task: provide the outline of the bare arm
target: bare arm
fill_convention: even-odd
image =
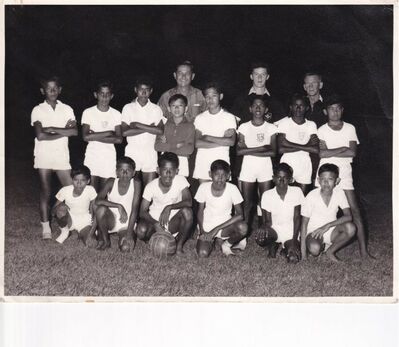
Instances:
[[[357,152],[357,145],[356,141],[350,141],[348,147],[339,147],[332,149],[328,149],[326,144],[324,140],[320,140],[319,146],[319,150],[320,158],[327,158],[336,157],[345,158],[350,157],[348,158],[353,158],[356,156]]]
[[[301,206],[300,205],[296,205],[294,209],[293,224],[294,224],[293,235],[293,240],[298,240],[299,232],[300,234],[301,222],[301,217],[300,210]]]
[[[201,131],[200,131],[196,129],[195,138],[195,147],[198,148],[213,148],[220,147],[220,146],[214,143],[203,139],[203,135],[202,135]]]
[[[217,144],[219,146],[232,146],[235,144],[236,138],[236,133],[235,129],[231,128],[232,129],[227,129],[222,137],[218,137],[209,135],[203,135],[203,140],[213,143]]]
[[[141,181],[137,179],[134,179],[134,195],[132,203],[131,213],[130,213],[128,226],[127,231],[127,236],[132,237],[133,237],[134,231],[134,226],[137,220],[139,212],[140,201],[141,197],[142,186],[141,185]]]
[[[121,126],[119,125],[115,126],[115,127],[114,131],[110,131],[96,132],[90,130],[90,126],[87,124],[83,124],[82,126],[82,130],[83,140],[87,142],[94,141],[96,141],[104,143],[111,143],[115,144],[123,142],[122,141],[121,130]]]
[[[143,198],[141,202],[140,209],[140,218],[154,225],[158,223],[159,225],[159,222],[152,217],[149,213],[150,202]]]
[[[197,216],[197,220],[199,228],[200,234],[202,234],[204,233],[203,224],[203,220],[205,205],[205,203],[199,203],[198,208]]]
[[[164,134],[160,135],[158,135],[156,136],[156,140],[154,146],[155,150],[158,152],[168,152],[172,151],[170,143],[168,143],[166,138]]]
[[[300,151],[305,151],[311,153],[319,153],[319,142],[317,136],[318,135],[313,134],[311,135],[309,140],[307,144],[303,145],[298,144],[291,142],[286,139],[286,134],[282,133],[278,135],[278,144],[279,152],[280,154],[289,153]]]
[[[213,229],[210,232],[209,238],[210,237],[214,238],[216,236],[220,229],[223,229],[239,221],[243,221],[244,220],[244,216],[243,211],[241,204],[236,204],[238,205],[234,205],[235,214],[230,219],[223,223],[217,226]]]
[[[162,121],[160,121],[156,126],[155,123],[151,123],[150,125],[146,125],[142,123],[136,122],[132,122],[128,125],[127,123],[123,122],[122,123],[122,135],[126,137],[127,136],[133,136],[138,135],[144,133],[149,133],[155,135],[162,135],[163,133],[163,126],[164,126]]]
[[[307,231],[309,220],[309,218],[307,217],[302,216],[301,229],[301,235],[300,239],[301,245],[301,253],[302,259],[306,259],[307,257],[306,241]]]
[[[66,131],[60,131],[58,132],[53,129],[58,129],[60,128],[46,127],[42,127],[42,125],[40,121],[36,121],[34,124],[35,134],[38,141],[50,141],[59,139],[63,137],[74,136],[78,133],[77,132],[76,123],[75,123],[74,127],[72,127],[67,129],[61,128],[65,130]],[[60,134],[63,133],[65,134]],[[64,135],[67,134],[69,135]]]
[[[237,155],[250,155],[260,157],[275,157],[276,153],[277,145],[276,135],[271,136],[271,141],[270,145],[266,145],[252,148],[248,148],[245,143],[245,137],[243,134],[239,134],[239,140],[237,146]]]
[[[166,225],[169,221],[171,210],[178,209],[187,208],[191,208],[192,206],[192,199],[191,194],[188,188],[185,188],[182,192],[182,200],[179,202],[165,206],[163,210],[160,215],[159,221],[162,227],[165,227]]]

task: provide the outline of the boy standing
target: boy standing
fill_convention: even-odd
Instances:
[[[75,136],[78,134],[75,118],[72,108],[57,99],[62,90],[58,77],[55,76],[41,81],[41,94],[45,96],[45,101],[37,106],[33,108],[31,116],[31,125],[34,126],[36,136],[34,150],[34,168],[38,170],[40,181],[40,216],[42,227],[42,235],[43,239],[51,239],[51,229],[49,223],[49,208],[51,192],[51,183],[52,173],[55,172],[62,186],[67,186],[73,184],[70,175],[70,170],[68,140],[68,136]]]
[[[140,221],[137,227],[137,237],[141,240],[148,241],[155,232],[160,231],[169,231],[176,239],[177,246],[176,253],[183,254],[183,246],[189,236],[189,232],[193,222],[192,205],[192,199],[187,179],[183,176],[177,175],[179,166],[179,160],[175,153],[166,152],[160,156],[158,163],[158,171],[159,177],[148,184],[145,188],[140,209]]]
[[[336,252],[349,243],[356,233],[356,227],[352,222],[352,216],[348,201],[342,189],[335,188],[339,181],[339,170],[337,166],[333,164],[323,164],[318,171],[318,179],[320,187],[313,190],[307,195],[301,210],[302,217],[301,234],[301,249],[302,259],[307,259],[307,251],[314,256],[318,256],[325,248],[328,257],[333,261],[337,262]],[[343,216],[337,218],[338,207],[343,211]]]
[[[194,124],[196,131],[196,140],[195,145],[198,150],[195,163],[193,178],[198,179],[200,184],[205,181],[209,181],[209,172],[211,164],[215,160],[220,159],[230,163],[229,152],[229,148],[235,144],[236,136],[236,129],[237,125],[235,116],[227,112],[221,108],[220,102],[223,98],[223,94],[219,86],[215,83],[208,83],[205,87],[203,91],[207,105],[208,110],[196,117]]]
[[[163,135],[163,125],[166,120],[163,116],[161,108],[157,105],[152,103],[149,98],[153,91],[152,87],[152,83],[149,79],[141,78],[136,81],[134,90],[138,97],[134,101],[124,106],[122,113],[122,135],[127,137],[127,145],[125,149],[125,155],[133,159],[136,164],[136,171],[140,171],[142,174],[143,187],[156,178],[157,158],[157,153],[154,147],[156,135]]]
[[[115,177],[116,157],[116,152],[114,144],[118,144],[122,142],[121,125],[121,113],[113,108],[109,104],[113,97],[112,84],[107,81],[102,81],[97,86],[94,96],[97,101],[97,105],[89,108],[84,111],[82,117],[82,130],[83,140],[88,142],[86,149],[84,164],[90,168],[92,174],[91,185],[95,188],[97,192],[102,189],[107,179],[111,177]]]

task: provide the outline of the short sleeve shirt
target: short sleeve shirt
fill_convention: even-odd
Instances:
[[[262,125],[258,126],[253,125],[251,121],[239,125],[238,132],[245,136],[245,143],[248,148],[261,147],[259,146],[270,145],[272,136],[277,133],[277,127],[272,124],[265,122]]]
[[[71,215],[82,215],[90,213],[89,210],[90,202],[96,198],[97,194],[93,186],[87,185],[83,191],[80,196],[74,197],[73,194],[74,185],[70,185],[62,188],[60,190],[56,195],[56,199],[65,203],[69,207]]]
[[[98,109],[96,105],[87,109],[83,113],[81,123],[84,124],[89,125],[90,129],[95,132],[114,131],[116,126],[121,125],[121,113],[113,108],[110,107],[107,112],[103,112]],[[105,151],[115,151],[114,145],[112,144],[103,143],[98,141],[90,141],[87,146],[87,149],[98,151],[98,153]]]
[[[138,122],[147,125],[152,125],[150,124],[158,125],[161,121],[166,122],[160,107],[149,100],[145,106],[141,106],[136,100],[124,106],[122,112],[122,122],[123,122],[129,125],[132,122]],[[141,151],[149,150],[154,150],[154,146],[156,135],[146,132],[141,134],[133,136],[127,136],[128,146],[132,148],[137,148]]]
[[[211,186],[213,182],[206,182],[201,184],[194,198],[200,203],[205,203],[203,223],[203,227],[205,231],[210,231],[215,227],[223,223],[231,218],[231,211],[233,206],[242,203],[243,199],[240,192],[236,186],[228,182],[226,184],[225,190],[220,197],[215,197],[212,193]]]
[[[152,202],[149,209],[149,213],[155,220],[159,220],[159,217],[164,208],[168,205],[177,203],[182,201],[182,193],[185,188],[189,187],[189,184],[187,180],[184,176],[176,175],[172,183],[172,185],[167,193],[163,193],[159,186],[159,178],[156,179],[147,184],[144,190],[143,199],[147,200],[148,202]],[[177,210],[172,210],[170,217],[171,218],[179,211]]]
[[[338,188],[334,188],[330,201],[327,207],[321,196],[321,188],[316,188],[310,192],[306,197],[304,202],[301,208],[301,215],[305,217],[309,218],[308,233],[309,233],[326,224],[336,220],[337,216],[338,208],[344,209],[349,208],[349,205],[347,199],[343,190]]]
[[[64,128],[69,120],[75,120],[75,116],[72,108],[58,100],[55,109],[54,109],[45,101],[33,108],[31,115],[31,124],[33,127],[35,122],[39,121],[43,127],[53,127]],[[61,155],[58,153],[63,153],[68,152],[68,137],[63,137],[58,139],[49,141],[39,141],[35,137],[35,155],[39,155],[43,153],[51,153],[54,155]]]
[[[351,124],[343,122],[343,127],[339,130],[335,130],[330,127],[327,123],[321,126],[318,130],[318,135],[319,139],[325,142],[328,149],[332,149],[340,147],[348,147],[350,142],[354,141],[359,145],[359,141],[357,136],[355,127]],[[339,166],[343,164],[347,164],[352,162],[353,158],[349,157],[345,158],[333,157],[328,158],[322,158],[320,161],[320,165],[328,162]]]
[[[302,205],[305,199],[301,189],[299,187],[289,186],[283,201],[277,192],[276,188],[269,190],[264,192],[261,199],[261,208],[271,213],[272,219],[272,225],[277,226],[282,228],[286,228],[289,230],[293,230],[293,220],[295,207]]]

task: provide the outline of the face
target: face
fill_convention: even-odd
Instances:
[[[75,175],[72,179],[72,181],[74,188],[74,190],[78,192],[82,192],[86,186],[90,183],[90,181],[86,176],[82,174],[77,174],[79,175]]]
[[[210,177],[211,177],[213,186],[219,189],[223,189],[225,186],[230,177],[230,172],[226,172],[226,171],[222,169],[218,169],[218,170],[209,172]]]
[[[311,96],[318,95],[323,86],[323,83],[318,75],[311,75],[305,77],[303,86],[305,91],[306,91],[308,96]]]
[[[178,170],[175,165],[174,163],[167,161],[163,161],[161,167],[158,168],[158,172],[162,185],[169,187],[171,186],[175,177],[178,172]]]
[[[326,111],[327,109],[327,115],[329,120],[332,121],[337,121],[341,120],[343,113],[344,109],[341,104],[334,104],[327,106]]]
[[[266,82],[269,78],[270,77],[268,73],[266,68],[259,67],[259,68],[254,68],[250,76],[251,80],[253,81],[253,85],[258,88],[262,88],[265,87]]]
[[[42,88],[40,89],[43,96],[44,95],[46,99],[46,100],[50,102],[51,101],[55,102],[60,94],[61,94],[62,87],[58,86],[58,84],[54,81],[48,81],[45,88],[44,89]]]
[[[192,71],[190,66],[185,65],[181,65],[176,69],[178,70],[174,73],[174,77],[179,87],[185,87],[190,86],[193,79],[194,79],[195,75]]]
[[[135,173],[135,171],[132,166],[126,163],[122,163],[117,165],[116,174],[119,179],[128,180],[132,179],[134,177]]]
[[[259,99],[255,99],[252,104],[250,108],[250,112],[253,116],[255,118],[263,118],[266,113],[268,110],[263,100]]]
[[[169,113],[170,111],[174,117],[180,117],[184,115],[188,108],[187,107],[183,101],[184,100],[178,99],[174,101],[168,106]]]
[[[322,190],[325,191],[330,191],[338,184],[340,180],[336,175],[335,173],[329,171],[325,171],[318,177],[318,181]]]
[[[150,86],[143,84],[144,85],[139,85],[139,86],[134,88],[135,91],[137,95],[137,99],[140,101],[147,102],[153,90]]]
[[[279,170],[281,171],[277,171],[276,174],[273,175],[273,181],[276,187],[283,188],[287,188],[289,183],[291,183],[293,177],[286,172],[284,171]]]
[[[95,92],[94,95],[97,100],[99,105],[104,106],[109,106],[109,104],[113,97],[113,94],[109,87],[101,87],[99,91]]]
[[[290,105],[291,115],[294,117],[304,117],[305,114],[307,110],[307,107],[304,101],[300,99],[296,99],[298,100],[293,100],[292,104]]]
[[[204,95],[206,103],[208,108],[212,110],[217,108],[220,106],[220,102],[223,98],[223,94],[221,94],[214,88],[209,88],[205,90]]]

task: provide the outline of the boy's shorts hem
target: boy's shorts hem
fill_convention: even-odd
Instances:
[[[251,183],[258,182],[266,182],[272,180],[273,174],[273,170],[272,163],[270,158],[265,158],[249,156],[245,156],[242,163],[241,170],[239,176],[239,180],[245,182]]]
[[[69,230],[75,230],[79,232],[85,228],[85,227],[93,225],[92,224],[92,217],[90,214],[80,215],[76,215],[70,214],[72,222],[72,224],[70,228],[69,226]]]
[[[111,178],[111,177],[115,178],[116,176],[116,158],[112,158],[110,161],[108,158],[101,158],[101,163],[100,161],[93,158],[87,157],[85,157],[84,164],[85,165],[90,169],[92,177],[93,176],[95,176],[103,178]]]
[[[209,180],[210,178],[209,174],[211,166],[212,163],[216,160],[220,159],[224,160],[228,163],[230,164],[230,161],[228,156],[224,158],[207,156],[206,153],[197,153],[193,175],[193,178],[198,179]]]
[[[136,171],[141,171],[147,173],[156,172],[157,168],[157,152],[150,153],[142,154],[133,153],[127,150],[125,150],[125,156],[129,157],[134,160],[136,167]]]
[[[44,169],[58,171],[65,170],[69,170],[72,168],[71,167],[68,160],[68,162],[58,162],[42,160],[35,157],[34,160],[34,169]]]

